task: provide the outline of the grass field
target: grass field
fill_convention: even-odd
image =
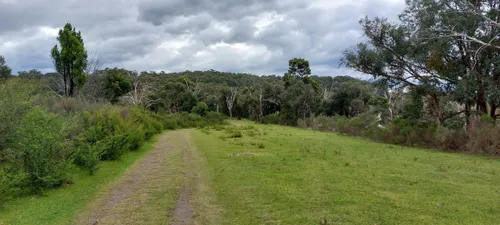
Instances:
[[[182,130],[162,135],[154,151],[148,151],[151,147],[151,141],[141,151],[128,154],[120,162],[105,162],[95,177],[82,174],[75,179],[75,184],[49,192],[43,197],[23,198],[9,203],[0,215],[0,224],[72,224],[86,220],[78,220],[78,215],[96,215],[106,224],[117,224],[117,220],[131,224],[186,224],[396,224],[500,224],[500,160],[468,155],[447,153],[430,150],[410,148],[371,142],[363,139],[288,127],[269,125],[258,125],[245,121],[231,121],[236,126],[220,126],[202,129]],[[110,199],[114,205],[108,206],[100,204]],[[177,223],[179,218],[189,222]],[[140,157],[140,164],[134,163]]]
[[[207,129],[194,132],[194,139],[201,154],[206,158],[208,171],[226,224],[319,224],[324,221],[328,224],[500,224],[500,161],[467,155],[455,154],[375,143],[362,139],[287,127],[264,125],[252,125],[252,127],[242,127],[246,122],[239,122],[240,127],[229,129]]]
[[[158,138],[153,138],[142,146],[140,150],[126,154],[121,160],[102,162],[97,173],[90,177],[87,172],[79,171],[73,179],[74,183],[58,189],[48,191],[42,196],[33,196],[21,198],[8,202],[4,208],[0,210],[0,225],[14,224],[18,225],[33,224],[39,225],[46,224],[71,224],[78,211],[82,210],[99,192],[106,184],[112,182],[125,172],[135,161],[145,155],[151,148]]]

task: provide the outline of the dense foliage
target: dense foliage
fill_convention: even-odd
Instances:
[[[100,161],[107,160],[117,160],[128,151],[135,151],[147,140],[166,129],[175,129],[183,127],[195,127],[223,123],[225,118],[221,115],[213,112],[209,112],[203,104],[199,104],[201,109],[195,111],[202,114],[157,114],[138,107],[130,107],[98,103],[90,103],[80,99],[62,98],[55,95],[40,80],[28,80],[24,78],[12,78],[0,84],[0,116],[2,120],[0,128],[0,199],[5,200],[13,196],[23,195],[33,193],[42,193],[44,189],[54,188],[71,183],[73,173],[80,168],[92,174],[98,171]]]

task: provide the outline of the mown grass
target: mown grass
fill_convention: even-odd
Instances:
[[[74,183],[57,189],[46,191],[43,196],[32,196],[20,198],[8,202],[0,212],[0,224],[18,224],[23,225],[34,224],[38,225],[45,224],[72,224],[73,219],[79,210],[83,209],[96,195],[104,185],[110,183],[125,172],[129,166],[148,152],[156,141],[158,137],[154,137],[143,145],[139,150],[127,153],[118,161],[106,161],[99,164],[99,169],[94,176],[89,176],[87,171],[83,171],[79,170],[75,172]]]
[[[498,224],[500,220],[500,161],[476,156],[448,153],[369,142],[363,139],[288,127],[252,124],[253,127],[241,127],[249,124],[244,122],[238,122],[238,128],[199,130],[191,133],[201,155],[205,157],[209,177],[224,219],[221,224],[435,224]],[[237,137],[233,134],[241,132],[242,137]]]

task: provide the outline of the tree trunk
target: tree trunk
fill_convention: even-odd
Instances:
[[[440,123],[442,123],[442,116],[441,109],[439,103],[438,95],[435,93],[434,93],[430,96],[432,96],[432,101],[434,110],[433,111],[435,122]]]
[[[262,90],[260,90],[259,99],[259,113],[258,120],[261,124],[263,121],[263,103],[262,105],[263,99],[262,101],[263,95]]]
[[[469,127],[471,119],[470,120],[471,115],[471,111],[470,104],[468,103],[465,104],[465,108],[466,124],[466,129],[468,132],[469,128]]]
[[[70,79],[69,94],[70,97],[74,97],[74,88],[75,86],[74,79]]]
[[[64,85],[64,94],[67,98],[68,94],[68,90],[67,75],[67,67],[65,66],[63,66],[63,71],[62,73]]]
[[[496,119],[496,110],[498,106],[495,104],[491,104],[490,115],[490,117],[494,119],[495,121]]]
[[[488,114],[487,105],[487,103],[485,95],[484,90],[480,90],[480,92],[478,94],[477,102],[477,106],[478,112],[482,115]]]

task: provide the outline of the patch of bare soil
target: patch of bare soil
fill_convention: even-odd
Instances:
[[[189,173],[189,171],[184,171],[184,179],[183,184],[179,192],[179,196],[176,207],[172,214],[174,215],[175,221],[174,225],[180,225],[193,224],[193,209],[190,203],[190,199],[192,195],[192,190],[189,186],[188,175],[185,173]],[[183,155],[183,160],[186,166],[189,161],[189,153],[184,148]]]

